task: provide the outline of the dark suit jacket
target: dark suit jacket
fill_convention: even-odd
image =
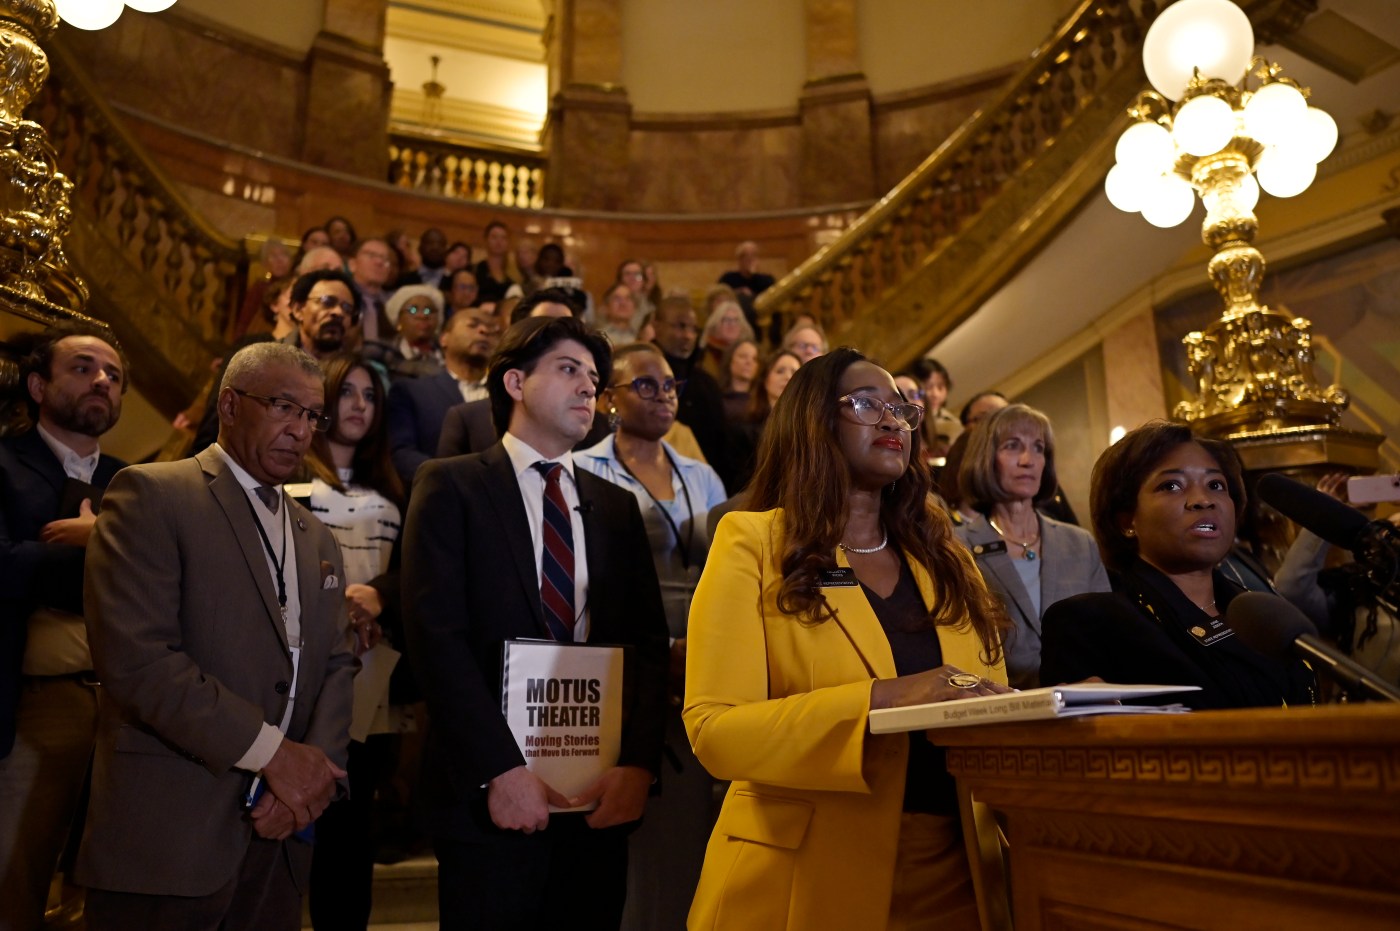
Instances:
[[[142,894],[196,896],[211,894],[236,876],[254,834],[240,803],[251,775],[233,768],[265,723],[278,724],[285,712],[293,668],[272,579],[248,498],[218,451],[212,448],[191,459],[126,468],[110,485],[88,551],[85,593],[88,628],[96,670],[104,685],[88,815],[75,878],[85,886]],[[355,661],[349,647],[340,551],[330,532],[300,505],[286,497],[300,596],[302,649],[288,738],[319,747],[338,765],[345,766]],[[292,838],[284,843],[293,874],[303,883],[309,870],[311,846]]]
[[[68,479],[61,464],[35,428],[21,435],[0,440],[0,759],[8,755],[13,746],[16,708],[20,685],[20,671],[27,638],[27,617],[40,605],[79,614],[83,611],[82,588],[84,550],[78,547],[38,542],[41,529],[55,519],[77,517],[77,511],[59,513]],[[103,490],[124,462],[103,454],[93,475],[93,486]]]
[[[492,420],[489,398],[476,401],[460,403],[451,408],[444,419],[436,453],[437,459],[485,451],[499,440]],[[577,451],[590,448],[605,439],[610,431],[606,417],[596,414],[588,435],[572,448]]]
[[[436,454],[444,420],[449,409],[463,402],[460,388],[450,373],[444,370],[430,376],[398,380],[391,386],[386,403],[388,431],[392,460],[407,490],[410,486],[419,467]]]
[[[499,442],[480,454],[431,461],[421,469],[406,523],[402,580],[407,638],[433,718],[422,768],[434,833],[468,842],[497,833],[486,812],[484,783],[525,762],[501,712],[501,653],[505,639],[549,637],[543,618],[534,552],[522,496],[508,454]],[[624,717],[620,763],[658,771],[667,709],[668,633],[645,529],[633,495],[577,467],[576,473],[589,573],[590,642],[627,645]]]

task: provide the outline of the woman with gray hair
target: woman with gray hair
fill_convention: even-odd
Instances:
[[[958,486],[966,507],[976,515],[954,529],[958,537],[972,552],[988,586],[1000,598],[1015,627],[1004,640],[1009,682],[1015,688],[1033,688],[1039,685],[1042,615],[1053,603],[1076,594],[1110,591],[1110,583],[1093,537],[1084,530],[1037,513],[1036,504],[1053,498],[1057,486],[1054,459],[1054,434],[1049,420],[1042,412],[1022,404],[1012,404],[996,412],[971,431],[958,476]]]

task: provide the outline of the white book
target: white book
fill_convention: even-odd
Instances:
[[[537,640],[512,640],[503,645],[502,711],[530,771],[565,797],[577,796],[617,763],[621,747],[622,701],[624,654],[623,647]],[[551,806],[551,811],[577,811],[595,809],[596,803],[576,808],[562,809]]]
[[[1123,685],[1107,683],[1085,683],[1044,687],[1035,689],[933,703],[872,710],[869,716],[869,730],[876,734],[1102,714],[1147,714],[1182,713],[1190,710],[1181,705],[1123,705],[1115,703],[1122,700],[1201,690],[1195,686],[1163,685]]]

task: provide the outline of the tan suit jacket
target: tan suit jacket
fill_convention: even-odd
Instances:
[[[105,687],[94,765],[92,797],[75,876],[82,885],[115,891],[184,896],[208,895],[233,879],[254,835],[241,801],[251,775],[232,767],[250,747],[264,722],[277,724],[283,717],[294,669],[272,579],[246,494],[218,451],[210,447],[194,459],[130,467],[109,485],[88,551],[85,584],[86,617],[96,670]],[[339,766],[345,764],[355,662],[349,648],[340,555],[333,537],[308,511],[284,496],[297,563],[303,647],[288,738],[321,747]],[[294,839],[285,842],[295,877],[303,882],[311,846]]]
[[[905,734],[874,736],[867,731],[872,681],[897,675],[887,637],[860,587],[823,589],[837,617],[814,626],[777,609],[782,539],[780,511],[730,513],[721,521],[689,615],[684,721],[696,756],[716,779],[733,780],[712,836],[688,922],[690,929],[884,928],[889,913],[909,744]],[[983,663],[980,641],[969,627],[937,627],[944,663],[1005,683],[1004,669]],[[926,604],[932,604],[932,585],[926,571],[910,562]],[[968,556],[964,572],[977,576]],[[838,564],[849,565],[838,550]]]

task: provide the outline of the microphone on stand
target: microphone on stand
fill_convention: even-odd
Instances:
[[[1296,656],[1328,675],[1355,698],[1400,702],[1400,690],[1319,638],[1315,626],[1301,611],[1280,596],[1257,592],[1246,592],[1232,600],[1226,613],[1228,624],[1244,644],[1265,655],[1280,659]]]

